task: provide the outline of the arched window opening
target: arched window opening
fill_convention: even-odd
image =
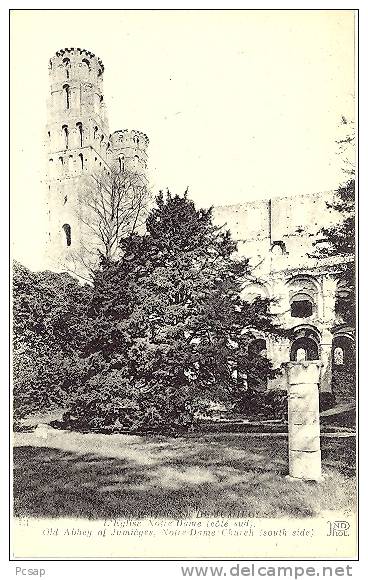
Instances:
[[[136,146],[140,145],[139,144],[139,139],[136,135],[133,137],[133,141]]]
[[[82,58],[82,63],[86,65],[89,71],[90,71],[90,61],[88,59],[84,58],[83,60]]]
[[[100,69],[98,69],[98,76],[99,78],[102,74],[102,70]]]
[[[336,291],[335,310],[335,314],[343,320],[349,320],[352,314],[352,305],[354,302],[354,296],[352,286],[345,279],[340,279],[337,284]]]
[[[119,157],[119,171],[122,172],[125,170],[124,157]]]
[[[63,228],[65,234],[66,246],[71,246],[71,227],[69,224],[65,224],[62,226],[62,230]]]
[[[101,146],[104,140],[104,135],[102,133],[100,140],[101,144]]]
[[[48,131],[48,135],[49,141],[51,139],[51,135],[50,131]]]
[[[271,248],[271,251],[274,256],[280,256],[286,254],[286,247],[284,242],[282,241],[274,241]]]
[[[100,98],[100,103],[104,102],[103,101],[103,95],[101,95]]]
[[[338,347],[334,349],[333,356],[333,364],[336,366],[340,366],[344,365],[344,352],[342,348],[340,347]]]
[[[69,58],[64,58],[63,61],[62,61],[65,66],[66,72],[66,78],[69,79],[70,60]]]
[[[298,348],[296,352],[296,360],[297,362],[301,362],[307,360],[307,354],[305,349],[303,348]]]
[[[67,202],[67,198],[68,199],[67,195],[65,195],[64,200],[64,206]]]
[[[69,145],[69,132],[67,124],[62,126],[62,131],[64,138],[65,149],[68,149]]]
[[[63,157],[60,156],[59,159],[60,165],[63,169],[64,164],[64,160]]]
[[[291,316],[298,318],[306,318],[312,316],[314,308],[313,300],[309,294],[301,292],[293,296],[291,300]]]
[[[332,364],[333,362],[333,367],[347,367],[355,367],[355,356],[354,343],[352,339],[346,336],[337,336],[333,338],[332,346],[333,356]]]
[[[65,97],[65,99],[66,109],[70,109],[70,86],[66,84],[64,86],[63,84],[63,89]]]
[[[83,145],[83,127],[81,122],[75,123],[79,133],[79,144],[81,148]]]
[[[95,125],[94,130],[93,134],[95,140],[96,139],[98,131],[98,127],[96,126]]]
[[[291,347],[290,356],[290,361],[311,360],[319,360],[319,350],[317,342],[313,339],[309,337],[301,337],[296,339],[293,343]]]
[[[85,169],[84,168],[84,163],[83,154],[81,153],[77,156],[79,157],[81,170]]]

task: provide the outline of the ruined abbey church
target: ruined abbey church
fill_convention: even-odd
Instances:
[[[345,283],[339,272],[339,263],[310,257],[314,250],[313,243],[320,228],[336,222],[339,218],[325,203],[333,198],[333,193],[327,192],[300,196],[275,198],[215,208],[214,215],[217,224],[227,226],[238,243],[238,251],[251,259],[253,277],[244,290],[245,297],[263,296],[277,299],[273,307],[284,327],[293,329],[294,339],[273,342],[260,336],[254,347],[261,354],[265,351],[277,367],[290,360],[319,359],[322,363],[321,392],[331,392],[333,368],[343,369],[354,351],[354,331],[345,324],[336,307],[336,297],[344,292]],[[46,128],[48,205],[49,222],[48,249],[51,269],[62,270],[74,252],[81,256],[89,249],[91,235],[86,208],[86,195],[95,185],[95,175],[108,175],[113,171],[134,171],[144,183],[146,179],[148,136],[137,130],[120,129],[110,133],[103,92],[104,67],[100,59],[91,52],[78,48],[59,50],[49,61],[50,91],[48,105],[48,123]],[[265,388],[286,388],[286,377],[282,375],[266,384]],[[337,400],[343,396],[335,393]]]

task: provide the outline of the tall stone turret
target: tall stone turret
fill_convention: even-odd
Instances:
[[[79,48],[65,48],[57,52],[49,61],[50,91],[48,101],[48,117],[45,140],[47,153],[47,172],[49,227],[48,244],[49,267],[52,269],[73,271],[73,263],[84,262],[83,257],[98,247],[98,238],[93,239],[93,228],[91,228],[91,198],[102,184],[108,189],[108,179],[112,172],[121,171],[130,171],[139,173],[146,182],[147,153],[148,139],[146,135],[138,131],[120,130],[110,135],[103,91],[104,64],[93,52]]]
[[[147,149],[149,142],[148,136],[139,131],[134,130],[130,131],[128,129],[115,131],[110,137],[111,149],[113,157],[113,166],[116,171],[129,171],[136,172],[146,177],[147,161]]]
[[[90,232],[87,225],[87,208],[84,208],[87,192],[91,189],[94,176],[100,172],[109,172],[109,130],[103,94],[103,77],[104,67],[100,59],[90,52],[79,48],[71,48],[58,51],[49,61],[50,92],[48,102],[48,121],[46,131],[46,141],[48,170],[49,252],[50,267],[54,269],[68,269],[68,262],[74,261],[88,249]]]

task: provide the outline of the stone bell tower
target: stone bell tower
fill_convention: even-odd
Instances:
[[[48,121],[46,129],[48,204],[49,223],[48,248],[49,267],[53,270],[67,270],[78,275],[91,254],[101,247],[98,237],[94,236],[91,217],[96,218],[92,208],[92,199],[99,187],[108,187],[109,176],[116,172],[134,172],[140,176],[142,184],[147,184],[146,174],[148,137],[139,131],[118,130],[110,136],[103,92],[104,65],[98,57],[89,51],[79,48],[66,48],[57,52],[49,61],[50,91],[48,101]],[[78,263],[79,273],[74,266]]]
[[[100,59],[90,52],[80,48],[61,49],[49,61],[50,92],[48,102],[48,120],[46,131],[49,231],[49,259],[52,269],[65,269],[65,264],[71,260],[73,256],[81,256],[88,246],[89,233],[85,223],[88,219],[86,209],[82,207],[86,191],[91,185],[90,181],[97,172],[109,171],[109,131],[103,93],[103,77],[104,67]]]

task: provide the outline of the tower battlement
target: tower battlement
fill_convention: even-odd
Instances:
[[[66,48],[58,51],[55,54],[49,61],[49,72],[51,83],[56,83],[68,80],[82,80],[96,84],[100,84],[102,80],[104,71],[104,66],[102,60],[93,53],[87,50],[79,48]]]
[[[147,166],[147,148],[149,144],[149,140],[146,134],[140,131],[124,129],[115,131],[110,137],[110,143],[114,161],[114,167],[119,171],[126,169],[143,173]]]
[[[142,132],[137,130],[132,130],[125,129],[121,130],[117,130],[112,133],[110,137],[111,147],[114,149],[119,149],[122,145],[126,147],[129,146],[142,150],[146,150],[149,144],[149,139],[146,134]]]

